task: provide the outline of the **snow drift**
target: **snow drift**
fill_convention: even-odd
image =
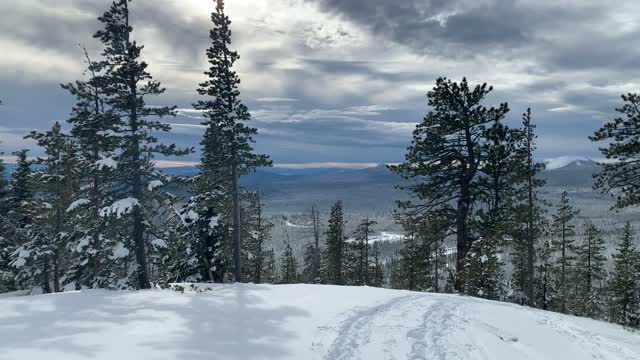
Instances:
[[[612,324],[531,309],[514,305],[451,295],[442,295],[369,288],[303,285],[270,286],[264,285],[218,285],[205,292],[160,290],[134,292],[88,291],[36,296],[0,297],[0,359],[24,360],[129,359],[297,359],[421,359],[508,360],[519,359],[562,360],[577,359],[640,360],[640,335]]]

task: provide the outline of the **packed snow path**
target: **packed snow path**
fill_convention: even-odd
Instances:
[[[205,293],[152,290],[138,292],[88,291],[38,296],[0,297],[0,359],[22,360],[131,359],[244,359],[388,360],[397,359],[454,360],[573,359],[640,360],[640,335],[618,326],[592,320],[556,314],[513,305],[451,295],[439,295],[370,288],[300,285],[277,286],[255,285],[220,285]]]

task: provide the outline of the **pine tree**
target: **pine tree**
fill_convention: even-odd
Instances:
[[[423,232],[421,232],[422,228],[417,224],[415,219],[407,218],[401,220],[405,232],[405,236],[399,254],[399,270],[402,274],[403,282],[402,288],[409,290],[415,290],[424,291],[428,290],[432,287],[431,268],[431,245]]]
[[[93,288],[106,288],[113,287],[116,281],[113,268],[112,250],[115,244],[111,239],[113,234],[109,233],[109,219],[100,216],[100,211],[113,203],[115,199],[115,162],[113,158],[120,144],[121,137],[118,132],[123,123],[121,118],[117,116],[109,105],[105,87],[107,83],[100,64],[91,60],[85,48],[84,50],[87,66],[88,79],[62,85],[77,101],[67,122],[72,126],[70,133],[77,143],[81,186],[76,198],[69,211],[73,216],[75,229],[79,234],[72,247],[76,255],[71,257],[68,272],[65,276],[69,281],[74,281],[78,290],[82,286]]]
[[[640,153],[640,145],[637,139],[637,134],[640,129],[640,95],[631,93],[622,96],[623,106],[615,110],[622,115],[606,124],[594,133],[590,139],[595,142],[607,141],[607,146],[599,149],[609,161],[602,165],[602,170],[595,175],[596,182],[594,187],[604,193],[610,194],[616,198],[616,207],[621,208],[640,204],[640,194],[639,190],[640,184],[637,180],[640,173],[640,164],[638,160]]]
[[[299,283],[300,277],[298,271],[298,264],[297,260],[293,254],[293,250],[288,239],[285,243],[285,249],[281,261],[281,284],[292,284]]]
[[[574,284],[576,287],[576,292],[574,308],[577,315],[595,318],[601,317],[604,310],[604,306],[603,291],[605,288],[604,284],[606,276],[605,266],[606,258],[604,255],[605,245],[601,230],[596,227],[593,223],[588,222],[584,226],[584,233],[583,240],[580,244],[576,246],[576,253],[577,257],[574,275]]]
[[[14,243],[10,235],[11,229],[9,225],[9,214],[11,209],[10,202],[10,194],[9,181],[7,181],[6,167],[2,158],[0,158],[0,292],[15,291],[15,284],[14,280],[15,276],[14,269],[10,264],[12,254],[14,250]]]
[[[243,238],[247,240],[243,243],[243,263],[245,267],[244,274],[246,274],[245,280],[256,283],[261,283],[264,270],[265,243],[269,241],[271,237],[270,233],[274,224],[265,218],[263,209],[264,205],[261,200],[260,192],[246,194],[248,205],[242,219],[246,219],[243,223],[244,233]]]
[[[369,257],[369,238],[372,231],[372,227],[378,223],[367,218],[361,221],[355,229],[354,238],[354,242],[353,244],[357,257],[355,265],[354,280],[357,285],[369,285],[369,270],[370,266]]]
[[[275,284],[278,283],[278,273],[276,267],[275,251],[272,249],[265,251],[265,255],[264,262],[265,262],[263,271],[262,278],[263,283]]]
[[[623,234],[618,244],[616,253],[613,255],[614,265],[614,270],[609,285],[608,312],[610,321],[623,325],[640,327],[640,253],[633,243],[635,234],[630,224],[628,221],[623,230]]]
[[[550,240],[545,240],[538,251],[539,256],[536,277],[536,303],[541,309],[546,310],[556,308],[555,304],[557,301],[558,293],[556,285],[555,274],[555,265],[552,258],[553,254],[553,249]]]
[[[207,100],[200,100],[194,104],[194,109],[203,112],[205,119],[203,125],[207,127],[202,141],[203,153],[200,166],[201,174],[195,191],[199,196],[222,192],[221,196],[231,196],[233,213],[233,226],[235,281],[242,282],[241,249],[241,205],[239,183],[239,178],[257,167],[270,166],[271,162],[266,155],[256,155],[251,147],[258,130],[244,124],[251,119],[247,108],[240,100],[238,87],[240,80],[233,67],[239,56],[228,48],[231,43],[230,19],[224,14],[224,0],[216,0],[216,9],[211,16],[213,27],[210,32],[211,46],[207,51],[210,67],[205,73],[209,78],[201,84],[198,90],[199,95],[207,96]]]
[[[341,285],[345,284],[344,268],[345,254],[347,249],[346,240],[344,233],[344,222],[342,201],[338,201],[332,206],[328,227],[326,234],[326,247],[324,256],[326,273],[325,278],[328,284]]]
[[[321,279],[322,250],[320,248],[320,218],[318,210],[316,206],[312,206],[310,210],[305,217],[304,228],[310,230],[310,234],[313,240],[314,241],[306,245],[304,255],[304,266],[302,274],[303,282],[306,283],[319,283]]]
[[[414,132],[412,144],[405,156],[407,162],[390,168],[405,178],[418,180],[415,184],[401,187],[414,193],[421,203],[407,202],[401,203],[401,207],[416,214],[446,214],[451,226],[455,227],[457,255],[456,266],[456,288],[461,291],[464,287],[464,262],[468,250],[474,238],[470,226],[472,211],[478,189],[478,183],[483,159],[482,146],[486,125],[503,118],[509,110],[506,102],[495,108],[486,108],[481,103],[493,89],[485,84],[479,85],[471,89],[465,78],[460,84],[440,77],[432,91],[427,94],[429,106],[433,108]]]
[[[465,293],[469,295],[494,300],[499,300],[503,298],[505,292],[504,285],[504,273],[498,252],[494,241],[488,241],[484,239],[479,239],[473,243],[469,252],[465,264],[466,275],[465,288]]]
[[[575,257],[573,253],[575,249],[575,226],[573,223],[574,218],[579,214],[579,210],[574,210],[569,201],[568,193],[563,191],[559,202],[556,208],[556,212],[553,216],[553,221],[551,229],[552,243],[552,251],[558,255],[555,264],[552,268],[555,273],[554,280],[557,285],[557,305],[554,309],[563,313],[568,313],[568,302],[571,295],[570,291],[571,287],[569,283],[571,273],[574,265]]]
[[[372,246],[371,252],[372,262],[369,271],[369,277],[370,281],[369,285],[375,287],[383,287],[384,283],[384,272],[383,265],[380,258],[380,250],[378,242],[374,242]]]
[[[31,217],[28,209],[33,198],[33,194],[31,180],[32,173],[31,168],[32,163],[28,159],[28,150],[21,150],[13,153],[16,157],[16,166],[11,175],[10,188],[10,196],[9,201],[11,208],[9,215],[9,219],[14,232],[18,229],[22,229],[31,222]]]
[[[71,204],[79,186],[77,167],[76,145],[66,134],[62,133],[60,124],[56,122],[50,131],[43,133],[33,132],[26,137],[35,140],[43,149],[47,157],[37,159],[34,163],[45,166],[35,172],[32,178],[32,183],[38,195],[32,206],[33,216],[33,222],[27,230],[30,240],[22,245],[16,255],[15,263],[19,270],[19,278],[24,283],[30,280],[42,286],[45,293],[61,292],[61,277],[63,273],[64,263],[67,259],[66,253],[67,245],[72,238],[76,236],[74,229],[69,226],[69,218],[66,211]]]
[[[545,209],[541,206],[545,203],[539,197],[540,188],[546,183],[544,179],[539,178],[538,174],[545,169],[545,164],[535,162],[534,155],[536,147],[535,142],[537,137],[531,115],[531,110],[527,109],[522,118],[523,122],[523,138],[518,153],[520,167],[516,171],[519,177],[521,186],[518,190],[521,198],[519,206],[513,211],[520,216],[516,220],[521,226],[514,231],[515,253],[513,257],[517,292],[516,301],[532,306],[535,306],[535,265],[537,241],[541,236],[545,227]]]
[[[178,156],[188,153],[192,149],[180,150],[174,145],[159,144],[155,134],[170,131],[170,126],[158,119],[175,115],[175,107],[150,106],[146,105],[146,98],[161,95],[165,90],[159,82],[153,80],[147,69],[148,65],[140,59],[143,47],[130,38],[134,28],[130,25],[129,0],[116,0],[99,20],[105,27],[94,35],[104,46],[102,54],[103,59],[96,65],[105,70],[103,80],[107,103],[123,121],[118,131],[121,136],[121,148],[112,160],[117,166],[118,181],[121,191],[121,199],[113,203],[104,215],[114,216],[121,220],[122,230],[121,234],[123,246],[133,248],[136,262],[132,282],[135,287],[143,289],[150,287],[145,239],[155,233],[152,228],[157,196],[153,191],[162,180],[153,168],[153,157],[157,154],[164,156]]]

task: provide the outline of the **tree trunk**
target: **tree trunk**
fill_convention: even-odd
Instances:
[[[241,215],[240,208],[238,171],[237,166],[234,165],[232,171],[232,188],[233,208],[234,230],[234,276],[236,282],[242,282],[241,252]]]

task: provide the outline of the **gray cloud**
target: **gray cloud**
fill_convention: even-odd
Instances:
[[[615,7],[597,0],[562,2],[543,0],[239,0],[229,3],[235,47],[241,54],[238,69],[242,79],[242,96],[254,115],[253,125],[259,128],[257,149],[272,154],[276,162],[390,162],[399,161],[410,139],[412,125],[421,120],[427,110],[425,95],[439,75],[457,80],[466,75],[473,82],[487,81],[496,88],[487,104],[508,101],[512,110],[508,120],[516,125],[524,108],[532,106],[540,135],[540,157],[552,157],[565,154],[597,156],[596,147],[585,138],[606,119],[614,117],[620,93],[634,91],[640,74],[639,51],[634,45],[640,34],[637,19],[640,7],[634,0],[620,1]],[[4,63],[17,68],[0,69],[0,97],[6,104],[0,108],[0,131],[5,152],[22,145],[15,135],[26,128],[46,128],[54,121],[65,121],[73,101],[56,84],[82,76],[82,58],[76,43],[86,43],[95,55],[100,49],[91,36],[100,26],[96,18],[107,9],[108,0],[26,0],[0,3],[0,44],[7,46]],[[169,87],[165,95],[151,101],[157,105],[174,104],[188,110],[206,65],[204,51],[208,45],[209,9],[196,0],[165,0],[160,7],[155,0],[132,1],[135,33],[145,46],[144,57],[150,59],[152,74]],[[168,140],[195,147],[202,133],[199,113],[184,111],[173,122],[179,124]]]

